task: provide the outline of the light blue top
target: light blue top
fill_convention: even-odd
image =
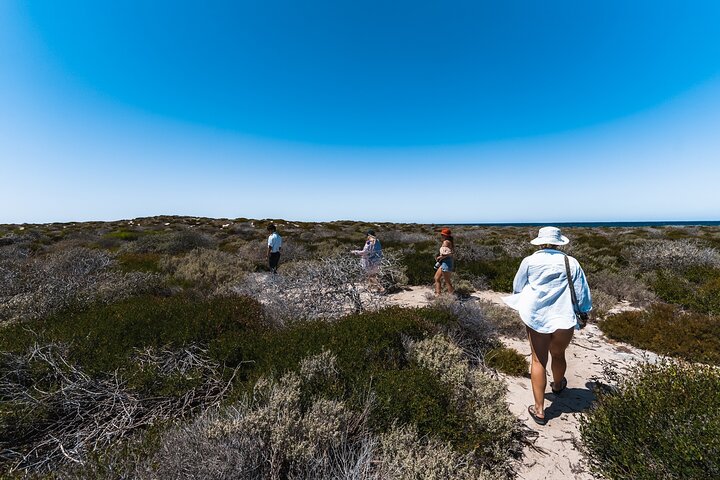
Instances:
[[[551,333],[559,329],[573,328],[577,323],[569,289],[563,252],[552,249],[543,249],[523,259],[514,280],[513,287],[514,294],[502,299],[507,305],[518,311],[524,323],[535,331],[542,333]],[[587,312],[592,309],[591,295],[584,272],[575,258],[568,256],[574,286],[580,311]]]
[[[275,253],[279,252],[282,246],[282,238],[277,232],[273,232],[268,238],[268,246],[271,250],[271,253]]]

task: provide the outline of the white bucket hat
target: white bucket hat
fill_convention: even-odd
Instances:
[[[530,243],[534,245],[544,245],[548,244],[553,245],[565,245],[569,243],[569,239],[561,234],[560,228],[549,226],[540,228],[538,234],[537,238],[533,239]]]

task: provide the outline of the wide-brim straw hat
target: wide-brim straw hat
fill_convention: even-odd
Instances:
[[[560,229],[556,227],[549,226],[540,228],[538,234],[537,238],[533,239],[530,243],[534,245],[565,245],[569,243],[569,239],[562,235]]]

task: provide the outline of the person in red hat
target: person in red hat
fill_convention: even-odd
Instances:
[[[436,294],[440,296],[442,289],[442,282],[444,279],[448,293],[453,294],[454,290],[451,280],[451,274],[454,269],[454,263],[453,259],[454,251],[454,240],[450,228],[443,228],[441,231],[442,243],[435,263],[436,272],[434,277],[435,289]]]

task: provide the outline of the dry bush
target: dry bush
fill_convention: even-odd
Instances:
[[[519,338],[523,339],[527,337],[526,327],[520,318],[519,314],[514,310],[506,306],[483,300],[477,300],[477,307],[488,323],[492,325],[497,334],[513,338]]]
[[[159,376],[199,375],[202,381],[179,397],[145,397],[127,388],[126,382],[117,371],[100,378],[91,377],[68,359],[68,352],[63,345],[50,344],[42,347],[35,345],[23,354],[4,353],[0,359],[0,396],[3,402],[1,430],[0,434],[2,453],[0,467],[7,472],[46,473],[66,464],[82,464],[90,453],[101,451],[122,437],[160,422],[180,418],[197,410],[218,403],[224,395],[230,384],[223,381],[219,366],[208,359],[202,350],[190,346],[178,352],[160,351],[146,351],[137,353],[143,368],[152,368]]]
[[[239,244],[236,250],[236,255],[244,261],[256,266],[267,264],[267,243],[263,241],[248,241]]]
[[[283,238],[283,243],[281,257],[281,262],[285,263],[290,262],[304,260],[309,260],[315,257],[315,254],[311,252],[302,244],[291,240],[287,241]]]
[[[178,257],[164,257],[159,261],[160,268],[178,278],[196,284],[218,288],[225,284],[236,281],[243,276],[244,272],[251,271],[253,267],[249,262],[235,255],[217,250],[200,248]]]
[[[394,428],[380,437],[378,449],[379,464],[376,478],[383,479],[412,480],[420,479],[435,480],[455,479],[462,480],[478,480],[501,477],[484,471],[475,465],[471,454],[461,454],[452,449],[449,445],[433,439],[419,437],[416,427],[407,426]]]
[[[593,303],[592,314],[590,320],[591,322],[604,317],[608,314],[610,310],[617,306],[620,301],[617,297],[609,294],[602,290],[597,290],[591,289],[592,303]]]
[[[506,255],[512,258],[523,258],[531,253],[535,247],[529,243],[528,239],[511,239],[503,238],[500,242],[500,246]]]
[[[110,269],[114,264],[114,257],[107,252],[84,248],[76,248],[41,256],[28,254],[23,250],[18,250],[19,255],[13,259],[0,260],[0,312],[0,320],[29,319],[45,317],[65,308],[75,305],[83,305],[98,301],[114,301],[132,295],[156,290],[160,288],[160,282],[157,276],[139,272],[123,273]]]
[[[489,320],[479,302],[472,301],[460,302],[452,295],[443,295],[431,298],[433,307],[451,314],[457,319],[463,334],[468,337],[467,341],[478,342],[477,348],[482,348],[494,342],[496,330],[494,325]]]
[[[172,255],[191,251],[197,248],[211,248],[215,247],[216,242],[210,235],[188,229],[165,233],[144,235],[134,241],[128,242],[121,247],[121,251],[136,253],[163,253]]]
[[[162,437],[157,452],[142,465],[125,465],[125,472],[132,472],[136,478],[215,479],[284,479],[379,478],[372,474],[371,454],[374,449],[373,441],[368,443],[367,410],[357,413],[349,410],[343,402],[316,397],[305,411],[302,407],[301,392],[304,384],[311,381],[316,376],[335,376],[334,357],[327,352],[303,361],[303,374],[288,373],[276,381],[264,378],[257,381],[252,394],[237,404],[221,410],[209,409],[189,424],[183,424],[169,430]]]
[[[436,240],[434,236],[419,232],[409,232],[398,230],[389,230],[381,232],[380,238],[381,242],[391,244],[410,244],[431,242]]]
[[[615,273],[607,271],[601,271],[593,274],[592,278],[593,298],[594,303],[596,303],[597,292],[601,291],[619,300],[625,300],[636,306],[644,307],[653,303],[656,301],[656,296],[647,287],[644,282],[636,278],[631,272]]]
[[[239,285],[233,288],[234,293],[250,296],[257,299],[262,303],[269,318],[281,323],[297,320],[328,318],[337,318],[349,313],[358,313],[379,308],[386,303],[386,297],[371,287],[367,273],[361,266],[357,258],[348,254],[312,261],[303,261],[282,265],[280,274],[263,276],[248,277]],[[386,291],[391,291],[404,280],[402,270],[394,256],[385,254],[381,263],[377,277],[380,286]]]
[[[517,418],[508,410],[506,402],[506,385],[501,381],[492,377],[481,369],[471,368],[462,348],[444,335],[437,335],[418,342],[406,341],[410,355],[419,364],[438,375],[442,382],[452,387],[456,403],[473,411],[473,422],[465,428],[488,433],[495,441],[481,453],[484,458],[494,458],[501,467],[511,451],[514,456],[519,456],[521,449],[518,440],[522,435]],[[505,465],[509,472],[509,466]]]
[[[697,242],[689,240],[670,241],[666,240],[649,240],[627,248],[625,253],[631,261],[645,271],[657,269],[666,269],[676,271],[684,271],[693,266],[699,266],[715,268],[720,268],[720,252],[713,248],[703,246]]]
[[[328,480],[340,478],[350,480],[427,479],[475,479],[508,477],[503,470],[489,474],[476,465],[475,452],[459,453],[449,445],[432,438],[420,437],[415,426],[391,427],[386,433],[374,434],[367,423],[373,400],[369,397],[361,411],[351,411],[344,402],[320,397],[309,398],[309,407],[303,408],[302,396],[308,385],[319,378],[332,380],[337,374],[334,356],[328,351],[301,361],[301,374],[288,373],[276,381],[262,377],[257,383],[252,393],[236,404],[223,409],[210,408],[188,424],[179,424],[163,433],[155,452],[144,459],[140,456],[121,457],[111,453],[98,464],[79,470],[65,478],[109,477],[145,479],[167,478],[180,479],[232,479],[241,478],[250,480],[309,479]]]
[[[492,247],[490,246],[471,243],[466,243],[457,248],[456,251],[455,256],[458,261],[463,262],[489,261],[496,260],[498,256]]]

